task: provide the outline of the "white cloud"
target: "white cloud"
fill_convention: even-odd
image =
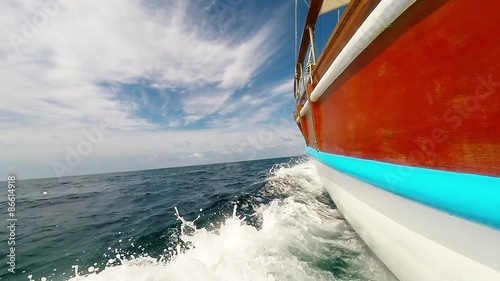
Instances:
[[[230,145],[244,141],[259,128],[253,125],[258,119],[246,123],[245,119],[258,113],[262,120],[272,114],[272,108],[263,107],[259,112],[250,113],[254,108],[264,105],[269,99],[263,95],[249,93],[240,100],[233,95],[250,84],[279,46],[278,17],[253,27],[245,26],[230,32],[229,28],[237,18],[226,19],[221,14],[216,22],[213,18],[192,16],[194,1],[162,1],[146,2],[130,0],[86,1],[39,1],[22,0],[0,2],[0,34],[4,40],[0,40],[0,75],[3,79],[0,103],[0,129],[1,161],[14,170],[26,171],[38,166],[41,175],[51,176],[51,172],[44,171],[47,163],[65,156],[65,147],[75,145],[82,140],[81,130],[94,126],[104,119],[114,123],[114,129],[106,133],[103,143],[96,147],[85,163],[93,163],[97,170],[104,166],[99,164],[106,157],[146,157],[157,161],[137,168],[171,165],[161,155],[173,153],[195,156],[195,149],[200,149],[201,143],[209,141],[224,149],[219,143]],[[145,79],[151,87],[178,92],[177,100],[183,115],[174,117],[166,114],[167,120],[162,124],[147,120],[137,114],[142,105],[153,102],[144,94],[139,101],[121,99],[113,85],[139,83]],[[224,141],[219,140],[223,130],[218,126],[212,130],[163,132],[160,127],[167,126],[175,128],[201,120],[215,114],[213,124],[237,126],[249,124],[234,134],[227,134]],[[284,94],[286,85],[279,85],[270,92],[271,96]],[[242,113],[228,120],[217,117],[236,112]],[[174,145],[187,140],[193,145],[179,148]],[[293,131],[286,129],[282,134],[293,135]],[[229,25],[212,26],[212,23]]]
[[[204,156],[202,153],[196,152],[192,154],[187,156],[182,156],[181,159],[190,159],[201,160],[205,157]]]
[[[46,100],[57,100],[67,109],[59,112],[61,118],[68,119],[81,118],[86,115],[114,115],[126,126],[143,126],[143,121],[126,118],[134,111],[135,107],[121,108],[109,88],[99,86],[100,82],[133,83],[144,77],[151,79],[156,86],[180,87],[186,89],[181,99],[184,110],[190,115],[205,116],[214,112],[235,90],[247,84],[271,53],[273,25],[265,25],[240,41],[228,40],[223,37],[208,37],[196,28],[195,20],[187,18],[186,1],[178,1],[160,10],[147,9],[137,1],[125,1],[111,0],[106,2],[96,1],[79,1],[78,5],[60,4],[53,17],[48,17],[47,24],[38,28],[33,38],[19,45],[19,52],[15,52],[9,41],[5,40],[0,43],[0,50],[5,56],[1,62],[1,74],[8,83],[5,88],[7,98],[3,98],[0,109],[14,110],[22,114],[52,119],[59,117],[51,115],[59,106],[48,104]],[[38,14],[44,14],[44,7],[32,1],[20,1],[20,3],[5,2],[1,4],[2,14],[2,32],[5,36],[15,34],[23,38],[24,27],[29,26],[18,19],[33,19]]]
[[[270,91],[271,95],[275,96],[279,96],[284,95],[292,96],[294,91],[293,89],[294,83],[294,79],[292,78],[288,80],[287,80],[280,84],[276,86]]]

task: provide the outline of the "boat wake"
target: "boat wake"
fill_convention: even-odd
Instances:
[[[210,229],[206,227],[196,227],[195,221],[187,221],[182,216],[182,206],[175,212],[181,224],[178,235],[172,235],[172,240],[177,241],[175,246],[165,247],[163,256],[154,258],[145,253],[138,255],[131,253],[123,253],[116,248],[106,265],[101,267],[97,265],[87,268],[74,267],[75,273],[68,281],[159,280],[185,281],[200,280],[214,281],[225,280],[251,281],[303,280],[395,280],[380,263],[368,253],[366,247],[359,239],[337,210],[322,187],[312,161],[305,159],[298,163],[274,166],[268,174],[265,187],[245,202],[234,202],[234,210],[232,215],[221,219],[220,223]],[[238,216],[239,209],[250,205],[253,211],[252,215]]]

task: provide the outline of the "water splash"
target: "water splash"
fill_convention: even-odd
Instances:
[[[74,266],[74,277],[67,281],[112,281],[116,280],[173,281],[196,280],[219,281],[232,280],[247,281],[309,280],[313,281],[330,280],[348,281],[357,280],[396,280],[367,252],[366,248],[335,208],[319,182],[319,178],[312,163],[307,161],[296,164],[279,165],[272,168],[268,175],[266,186],[252,202],[255,212],[253,216],[258,217],[261,224],[257,227],[246,222],[246,217],[238,217],[236,201],[231,216],[227,217],[217,229],[197,228],[195,223],[199,216],[191,222],[182,217],[177,207],[174,208],[177,219],[181,222],[177,246],[164,249],[166,254],[157,258],[150,257],[147,253],[136,256],[132,255],[127,257],[115,249],[116,256],[110,259],[102,269],[92,267],[83,272],[78,271],[78,266]]]

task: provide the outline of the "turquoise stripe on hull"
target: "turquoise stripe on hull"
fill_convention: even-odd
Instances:
[[[307,153],[329,166],[339,171],[357,178],[378,187],[407,198],[467,219],[500,229],[500,178],[471,174],[444,171],[399,165],[376,161],[343,156],[319,152],[307,146]]]

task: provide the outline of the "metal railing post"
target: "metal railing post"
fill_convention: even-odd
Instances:
[[[314,34],[314,27],[313,25],[309,25],[308,27],[310,38],[310,42],[311,50],[313,58],[313,63],[316,64],[316,53],[315,49]]]

